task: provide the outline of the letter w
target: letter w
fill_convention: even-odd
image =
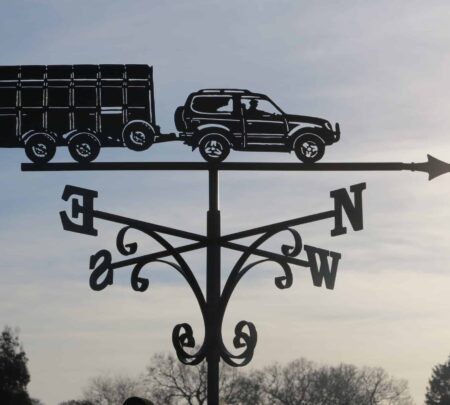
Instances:
[[[321,287],[324,279],[325,281],[325,285],[327,289],[334,289],[339,260],[341,259],[341,254],[323,249],[305,245],[304,248],[307,254],[309,264],[313,283],[316,287]],[[331,270],[328,257],[331,257]],[[318,262],[319,258],[320,264]]]

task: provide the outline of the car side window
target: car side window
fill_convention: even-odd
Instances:
[[[191,107],[193,111],[204,114],[215,114],[219,113],[228,114],[232,113],[233,109],[233,101],[231,96],[225,96],[219,95],[215,96],[209,95],[198,95],[193,98],[191,103]]]
[[[274,105],[267,100],[252,97],[252,98],[248,97],[248,98],[243,97],[241,100],[241,104],[242,104],[246,114],[249,118],[262,117],[260,118],[276,115],[280,115],[281,113]]]

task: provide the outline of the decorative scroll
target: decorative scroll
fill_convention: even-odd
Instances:
[[[251,322],[245,321],[240,321],[235,328],[235,336],[233,340],[233,346],[237,349],[245,349],[239,354],[234,354],[229,351],[223,343],[222,334],[220,334],[221,339],[220,344],[220,350],[222,359],[231,366],[236,367],[242,367],[248,364],[252,360],[257,341],[257,333],[255,325]],[[248,331],[244,331],[246,327]]]
[[[116,236],[116,249],[125,259],[113,262],[111,251],[103,249],[91,256],[90,263],[91,274],[89,283],[93,290],[100,291],[114,283],[114,270],[125,267],[131,267],[130,282],[134,291],[143,292],[149,288],[149,279],[143,275],[143,270],[158,262],[176,270],[187,281],[197,300],[202,314],[205,330],[205,337],[199,346],[195,340],[192,326],[186,322],[175,325],[172,334],[172,342],[180,361],[188,365],[198,364],[214,351],[228,364],[235,367],[245,366],[252,360],[258,337],[255,325],[251,322],[243,320],[237,323],[234,330],[233,350],[229,350],[224,343],[222,332],[224,316],[229,301],[239,281],[252,269],[264,263],[274,263],[281,269],[280,273],[274,277],[275,286],[279,289],[287,289],[293,285],[292,265],[310,268],[314,285],[321,286],[324,282],[326,288],[333,290],[338,266],[341,254],[303,244],[300,234],[293,227],[334,217],[336,234],[342,234],[346,232],[343,222],[343,214],[347,215],[354,230],[362,229],[362,205],[361,194],[366,185],[362,183],[349,188],[355,194],[353,202],[345,189],[336,190],[330,195],[335,199],[334,210],[319,213],[247,230],[215,238],[164,226],[123,217],[94,209],[94,200],[98,194],[94,191],[67,185],[63,195],[64,200],[72,199],[72,211],[70,215],[66,212],[59,213],[65,230],[97,236],[94,219],[100,219],[123,225]],[[215,243],[215,247],[231,249],[242,252],[232,269],[221,292],[217,289],[217,295],[208,303],[192,271],[180,254],[202,248],[209,248],[211,240]],[[126,240],[129,230],[135,230],[143,233],[158,243],[163,249],[153,253],[137,256],[139,248],[138,243]],[[279,234],[286,234],[292,239],[291,243],[282,244],[278,253],[260,248],[264,243]],[[171,235],[192,241],[182,246],[175,247],[163,235]],[[248,246],[234,241],[251,236],[258,238]],[[304,249],[306,253],[306,260],[298,258]],[[252,261],[253,256],[260,258]],[[211,272],[208,268],[208,277]]]
[[[221,356],[225,362],[232,366],[237,367],[245,366],[251,361],[257,341],[257,332],[253,323],[246,321],[242,321],[237,324],[235,328],[235,336],[233,340],[233,344],[236,349],[244,349],[240,354],[233,354],[228,350],[223,342],[222,333],[222,324],[227,305],[238,283],[247,272],[258,265],[267,262],[273,262],[280,266],[283,273],[283,275],[275,277],[274,281],[277,288],[282,289],[291,288],[293,281],[292,272],[289,263],[285,260],[298,256],[302,250],[302,240],[300,235],[296,230],[289,228],[278,229],[267,232],[250,245],[237,261],[230,274],[222,292],[220,304],[220,344]],[[282,256],[259,260],[245,265],[248,260],[258,249],[261,245],[274,236],[282,232],[288,231],[293,238],[293,246],[283,244],[281,247]]]
[[[200,348],[195,354],[191,354],[184,349],[187,348],[194,348],[196,344],[192,328],[188,323],[177,324],[173,330],[172,337],[172,342],[177,354],[178,359],[184,364],[189,365],[194,365],[198,364],[203,361],[206,356],[206,340]]]
[[[183,276],[191,288],[199,304],[204,321],[206,316],[206,302],[202,291],[192,271],[189,266],[177,250],[163,237],[157,232],[150,230],[146,230],[130,226],[126,226],[119,231],[116,240],[116,246],[119,253],[123,256],[130,256],[135,254],[138,250],[138,245],[136,242],[126,243],[125,238],[129,230],[137,230],[147,235],[161,245],[174,261],[159,259],[151,255],[143,256],[127,261],[113,263],[111,253],[107,250],[102,250],[91,257],[90,266],[93,271],[90,278],[90,285],[93,290],[98,291],[102,290],[113,283],[113,274],[115,269],[132,264],[133,268],[130,279],[133,290],[143,292],[147,290],[149,286],[149,280],[141,275],[141,271],[147,266],[154,263],[163,263],[174,269]],[[178,356],[179,360],[186,364],[192,365],[200,363],[205,357],[206,349],[206,345],[205,340],[196,353],[192,354],[185,350],[187,348],[193,348],[197,346],[193,334],[192,327],[186,323],[175,325],[172,335],[172,340]],[[104,275],[103,281],[98,280]]]

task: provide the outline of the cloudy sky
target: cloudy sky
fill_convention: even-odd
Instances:
[[[242,87],[270,95],[285,111],[340,121],[342,140],[328,149],[322,161],[425,161],[427,153],[448,161],[450,157],[450,27],[450,4],[446,1],[316,1],[254,0],[250,1],[62,0],[0,0],[0,64],[146,63],[154,66],[157,120],[164,132],[174,131],[173,113],[191,91],[207,87]],[[224,233],[331,209],[329,191],[365,181],[364,202],[364,230],[330,238],[331,220],[299,228],[305,243],[343,253],[334,292],[313,286],[308,269],[295,269],[292,289],[280,291],[272,283],[278,269],[265,265],[244,278],[231,301],[223,330],[229,344],[235,323],[244,318],[255,323],[260,337],[251,367],[259,367],[277,360],[283,363],[302,356],[321,363],[336,364],[343,362],[384,368],[395,377],[407,379],[416,404],[423,403],[425,388],[433,365],[445,361],[450,353],[450,268],[449,263],[450,175],[428,182],[425,173],[224,173],[221,177],[221,207]],[[155,266],[151,274],[151,288],[145,293],[134,292],[129,285],[129,269],[120,270],[114,285],[99,293],[89,290],[89,256],[104,248],[114,251],[117,228],[97,220],[98,238],[63,232],[58,213],[70,206],[60,199],[66,183],[98,190],[97,209],[202,233],[205,232],[206,174],[185,172],[81,173],[21,173],[20,164],[26,160],[23,150],[0,150],[0,325],[20,326],[20,335],[29,358],[31,376],[30,393],[50,405],[79,397],[89,378],[106,371],[136,374],[143,371],[153,353],[171,351],[171,330],[176,323],[190,321],[200,341],[203,334],[199,310],[188,287],[167,268]],[[180,143],[156,145],[145,153],[103,150],[98,160],[201,161],[199,154]],[[297,162],[294,155],[231,152],[229,161]],[[186,256],[200,280],[204,280],[205,266],[204,251]],[[225,251],[223,265],[225,276],[237,255]],[[149,252],[155,246],[140,238],[142,252]],[[61,149],[55,160],[68,161],[68,154]]]

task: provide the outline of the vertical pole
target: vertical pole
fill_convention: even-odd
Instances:
[[[207,214],[207,277],[206,281],[207,311],[206,333],[207,345],[207,352],[208,374],[207,383],[208,405],[218,405],[219,401],[219,362],[220,358],[219,349],[219,332],[218,313],[221,289],[221,267],[220,269],[221,255],[219,240],[221,231],[220,228],[219,193],[218,178],[218,170],[212,167],[209,171],[209,210]]]

